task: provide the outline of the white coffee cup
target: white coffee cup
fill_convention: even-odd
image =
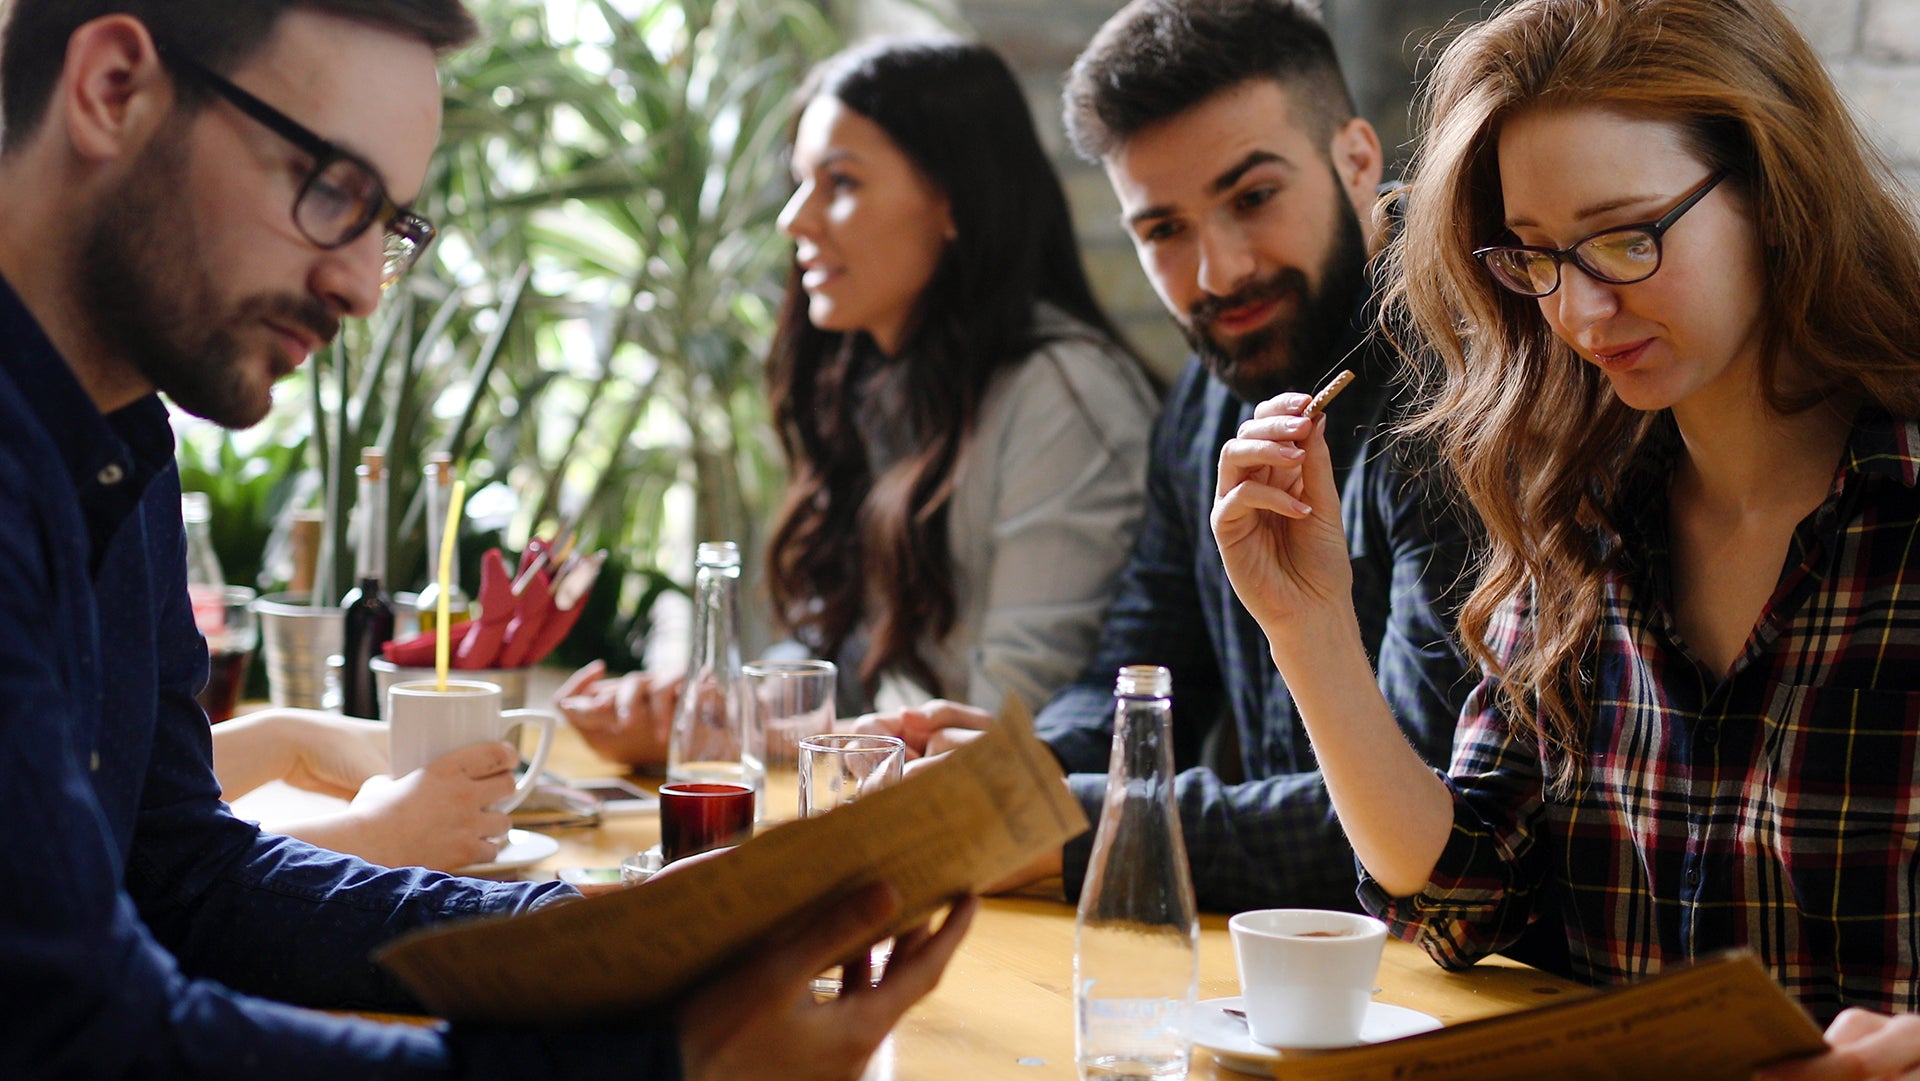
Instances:
[[[1282,1048],[1326,1048],[1357,1044],[1372,994],[1386,935],[1386,924],[1369,916],[1330,910],[1304,909],[1267,909],[1239,913],[1229,920],[1250,1034],[1259,1043]]]
[[[504,812],[516,807],[531,793],[550,750],[559,720],[549,712],[528,709],[502,710],[502,691],[498,685],[484,681],[448,679],[445,690],[439,690],[435,679],[399,682],[389,686],[386,714],[389,727],[390,772],[398,778],[456,749],[473,744],[504,739],[518,725],[535,725],[543,731],[524,775],[511,795],[491,809]]]

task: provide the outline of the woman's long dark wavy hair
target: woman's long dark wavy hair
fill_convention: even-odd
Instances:
[[[870,695],[887,668],[903,669],[935,694],[946,692],[916,643],[949,633],[958,615],[946,527],[956,463],[992,377],[1044,344],[1045,333],[1036,325],[1036,304],[1047,302],[1117,343],[1121,339],[1093,297],[1081,265],[1065,195],[1039,142],[1020,87],[1003,60],[985,46],[969,42],[893,40],[845,51],[816,67],[796,98],[795,121],[807,103],[825,94],[875,123],[949,201],[955,233],[921,298],[897,357],[886,359],[866,333],[823,331],[812,326],[798,268],[791,271],[766,371],[775,422],[791,470],[788,491],[769,544],[768,577],[776,616],[821,656],[835,656],[862,625],[870,629],[858,676]],[[889,362],[902,363],[903,403],[919,446],[878,476],[872,475],[855,420],[862,377]]]

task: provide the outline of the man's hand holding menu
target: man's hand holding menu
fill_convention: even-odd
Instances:
[[[782,824],[725,855],[631,889],[504,920],[490,920],[420,933],[391,945],[379,957],[433,1012],[457,1021],[563,1023],[618,1014],[675,1000],[721,964],[753,964],[752,953],[813,907],[879,883],[899,899],[889,930],[922,945],[914,928],[950,900],[979,892],[1087,828],[1085,818],[1063,784],[1057,761],[1025,724],[1003,724],[889,789],[820,817]],[[959,935],[943,931],[923,944],[936,972]],[[967,909],[948,916],[964,928]]]

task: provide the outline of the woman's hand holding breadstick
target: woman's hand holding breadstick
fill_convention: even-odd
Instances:
[[[1229,578],[1241,600],[1271,638],[1318,615],[1350,617],[1352,577],[1330,457],[1318,411],[1352,380],[1351,372],[1341,372],[1319,395],[1283,394],[1263,402],[1222,449],[1211,522]]]

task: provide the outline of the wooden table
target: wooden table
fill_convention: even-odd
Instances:
[[[873,1059],[867,1081],[971,1081],[988,1077],[1057,1081],[1075,1078],[1073,1001],[1071,987],[1074,910],[1061,901],[1027,896],[988,899],[937,990],[913,1008]],[[1490,960],[1465,973],[1445,973],[1414,946],[1389,940],[1380,974],[1380,1001],[1413,1008],[1450,1024],[1548,1003],[1582,991],[1577,985],[1503,959]],[[562,867],[614,867],[627,856],[658,843],[657,815],[609,819],[595,827],[541,830],[560,842],[558,854],[513,876],[545,880]],[[1237,995],[1240,990],[1225,916],[1202,916],[1200,999]],[[564,725],[547,767],[567,779],[600,776],[618,771],[592,754]],[[776,775],[769,783],[769,805],[790,815],[796,803],[794,778]],[[1217,1066],[1207,1052],[1196,1050],[1192,1077],[1234,1079],[1248,1076]]]
[[[1036,897],[989,898],[937,990],[909,1012],[868,1069],[868,1081],[956,1081],[1003,1077],[1041,1081],[1075,1078],[1072,973],[1074,909],[1063,902]],[[1486,962],[1465,973],[1446,973],[1414,946],[1390,940],[1381,968],[1379,1000],[1416,1009],[1452,1023],[1528,1008],[1582,992],[1577,985],[1501,958]],[[657,816],[610,820],[598,828],[552,831],[562,849],[539,870],[571,866],[614,866],[627,855],[658,842]],[[1202,916],[1200,999],[1237,995],[1239,987],[1225,915]],[[603,775],[610,770],[568,731],[557,742],[548,768],[565,777]],[[793,778],[775,776],[769,784],[769,806],[793,809],[796,800]],[[1217,1066],[1205,1051],[1195,1052],[1193,1077],[1231,1079],[1247,1076]]]

